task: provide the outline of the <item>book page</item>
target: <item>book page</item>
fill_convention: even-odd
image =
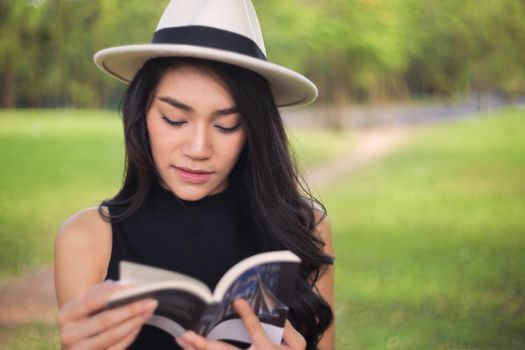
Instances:
[[[268,262],[253,266],[249,268],[241,273],[228,287],[224,293],[222,300],[215,305],[214,313],[205,313],[200,323],[201,327],[199,331],[205,334],[207,338],[215,340],[232,341],[236,344],[240,343],[250,345],[250,338],[241,320],[231,305],[235,299],[240,298],[247,300],[256,314],[270,339],[277,344],[281,342],[290,299],[294,290],[299,266],[298,258],[288,256],[283,258],[294,261],[274,262]]]
[[[122,260],[119,265],[119,278],[121,281],[135,284],[143,284],[168,280],[173,281],[186,281],[198,284],[207,289],[209,288],[205,284],[198,280],[189,276],[169,270],[154,267]]]
[[[198,280],[182,274],[167,270],[131,262],[120,261],[120,280],[136,285],[113,293],[109,299],[107,308],[114,308],[144,298],[152,298],[157,300],[159,304],[152,317],[147,323],[162,329],[174,336],[179,336],[186,330],[195,328],[212,298],[211,292],[207,286]]]
[[[107,308],[114,308],[144,298],[152,298],[158,300],[158,307],[155,309],[153,317],[148,320],[148,324],[161,328],[176,337],[181,335],[185,330],[194,329],[198,323],[208,305],[206,300],[190,289],[185,291],[183,288],[169,288],[169,282],[164,282],[150,285],[140,286],[134,292],[132,288],[121,291],[128,294],[116,293],[111,297]],[[150,287],[145,290],[144,287]]]
[[[281,251],[274,251],[257,254],[249,257],[241,261],[228,270],[219,281],[213,293],[213,298],[216,302],[220,302],[230,285],[247,270],[258,265],[260,265],[271,262],[293,262],[300,263],[301,261],[299,257],[287,250],[283,250]]]

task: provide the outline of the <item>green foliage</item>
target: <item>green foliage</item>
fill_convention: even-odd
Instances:
[[[414,90],[418,85],[421,90],[449,94],[453,92],[490,91],[500,89],[509,94],[524,94],[525,85],[523,78],[525,67],[522,56],[525,52],[524,38],[525,34],[525,4],[518,0],[510,0],[500,1],[496,0],[482,1],[469,0],[461,1],[445,0],[443,1],[414,1],[413,6],[413,25],[419,29],[419,45],[411,57],[410,70],[407,74],[407,80]]]
[[[337,348],[376,349],[522,349],[525,345],[525,313],[525,276],[522,269],[525,264],[525,185],[525,141],[520,132],[525,126],[524,110],[510,110],[493,115],[482,115],[473,119],[429,128],[416,135],[404,150],[364,169],[351,177],[330,185],[322,192],[333,227],[336,261],[336,295],[338,327]]]
[[[144,2],[137,0],[122,1],[116,0],[63,1],[59,0],[44,0],[40,1],[9,1],[1,10],[0,34],[5,38],[0,45],[0,81],[8,71],[16,75],[16,84],[4,86],[5,92],[11,88],[16,88],[18,104],[34,107],[42,106],[113,106],[118,103],[124,85],[108,78],[99,72],[92,59],[95,52],[105,47],[132,43],[149,42],[162,8],[165,2],[160,0]]]
[[[406,0],[402,1],[382,0],[265,0],[254,2],[260,18],[270,59],[305,73],[319,85],[321,101],[343,105],[352,99],[383,100],[387,98],[403,98],[413,94],[432,93],[449,96],[477,91],[483,92],[500,91],[511,96],[525,93],[525,4],[520,0],[463,0]],[[168,0],[103,0],[5,0],[0,3],[0,89],[0,106],[14,106],[14,100],[20,106],[65,106],[114,107],[118,104],[124,85],[100,73],[91,60],[97,50],[111,46],[149,42],[160,15]]]

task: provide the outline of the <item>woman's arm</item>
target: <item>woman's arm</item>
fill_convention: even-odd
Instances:
[[[335,347],[335,318],[334,295],[334,272],[335,270],[334,265],[330,265],[324,273],[319,279],[316,284],[316,288],[319,294],[330,306],[334,315],[334,321],[328,329],[324,333],[318,344],[318,348],[321,350],[333,350]],[[334,250],[333,246],[330,222],[325,215],[323,219],[319,214],[319,219],[320,221],[317,227],[320,237],[325,244],[324,248],[324,252],[330,256],[334,256]]]
[[[80,212],[67,220],[62,226],[56,238],[55,247],[55,285],[57,300],[60,309],[58,317],[61,344],[64,349],[88,348],[93,349],[124,349],[132,343],[144,322],[150,317],[156,306],[156,300],[142,300],[117,308],[101,312],[111,294],[116,291],[125,287],[109,281],[103,282],[106,273],[111,251],[111,225],[103,220],[98,213],[96,208],[91,208]]]
[[[59,307],[85,294],[90,287],[104,280],[111,252],[111,225],[101,218],[96,208],[89,208],[75,214],[64,222],[55,240],[55,259],[54,264],[56,296]]]

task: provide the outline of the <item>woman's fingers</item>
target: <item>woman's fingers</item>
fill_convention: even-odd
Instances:
[[[237,350],[237,348],[223,342],[207,340],[207,339],[191,331],[188,331],[181,336],[176,338],[177,343],[185,350]]]
[[[189,339],[188,338],[186,334],[185,332],[185,334],[179,337],[176,337],[176,341],[179,346],[184,350],[197,350],[197,349],[193,344],[193,342]]]
[[[65,324],[71,321],[75,321],[81,318],[86,317],[105,306],[111,294],[116,291],[125,287],[112,281],[106,281],[96,285],[89,289],[85,297],[73,301],[67,304],[62,308],[58,317],[59,324]]]
[[[87,339],[82,345],[87,349],[106,349],[115,346],[118,350],[117,344],[121,345],[129,340],[128,337],[132,337],[129,343],[134,340],[144,322],[151,317],[151,311],[146,313],[143,313],[127,320],[118,325]]]
[[[306,340],[304,338],[292,325],[288,320],[286,320],[284,330],[283,339],[283,343],[293,349],[305,349],[307,344],[306,345]]]
[[[252,341],[252,345],[251,349],[265,350],[272,349],[299,349],[304,350],[306,347],[306,343],[302,335],[295,330],[289,321],[285,322],[283,341],[287,347],[273,344],[266,334],[259,320],[247,302],[241,298],[233,302],[234,308],[241,318]],[[210,341],[203,337],[198,335],[193,332],[189,331],[182,336],[177,338],[177,343],[185,350],[233,350],[235,348],[228,344],[222,342]]]
[[[195,348],[191,344],[189,341],[185,340],[181,337],[184,337],[182,336],[175,338],[175,340],[183,350],[194,350]]]
[[[63,343],[68,344],[74,343],[79,340],[93,336],[104,331],[105,330],[110,329],[131,318],[144,315],[151,315],[158,304],[156,300],[152,299],[148,299],[144,300],[141,300],[113,309],[102,312],[83,321],[81,326],[76,322],[70,323],[62,328],[62,339]]]
[[[91,287],[85,295],[62,308],[58,317],[61,329],[60,333],[61,343],[64,348],[87,349],[110,349],[114,350],[127,348],[134,340],[145,321],[150,318],[158,304],[155,299],[143,299],[116,308],[104,310],[112,293],[131,286],[107,281]]]
[[[140,331],[140,327],[132,332],[120,341],[120,342],[109,347],[107,350],[123,350],[128,348],[135,339],[139,333]]]
[[[241,318],[252,340],[252,342],[256,349],[272,349],[274,345],[267,336],[258,318],[252,310],[249,304],[245,300],[241,299],[236,299],[233,304],[234,308]]]
[[[283,348],[283,347],[273,344],[266,334],[258,318],[252,310],[249,304],[244,299],[239,299],[234,302],[234,308],[241,317],[248,332],[252,340],[253,344],[252,348],[261,350],[270,349]],[[304,350],[306,347],[306,342],[304,338],[292,325],[287,319],[284,328],[283,341],[287,348]]]

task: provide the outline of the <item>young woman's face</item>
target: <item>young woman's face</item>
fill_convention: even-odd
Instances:
[[[228,186],[228,176],[233,168],[246,142],[246,133],[241,116],[238,112],[234,100],[220,79],[210,72],[190,65],[184,65],[166,71],[159,83],[146,117],[147,128],[153,157],[158,171],[165,185],[180,198],[186,200],[197,200],[209,195],[223,191]]]

